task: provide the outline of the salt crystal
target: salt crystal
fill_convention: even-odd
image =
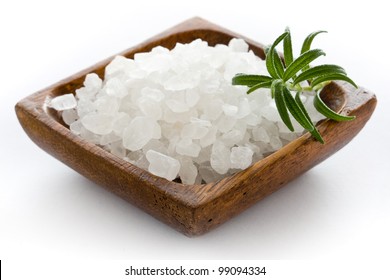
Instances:
[[[142,150],[145,154],[148,150],[153,150],[157,152],[163,153],[164,154],[168,154],[168,150],[165,144],[159,140],[155,139],[151,139],[143,148]]]
[[[223,134],[222,135],[222,140],[226,146],[230,147],[238,143],[243,139],[244,135],[245,134],[241,131],[237,129],[234,129],[228,132]]]
[[[198,126],[205,127],[211,127],[212,125],[210,121],[198,118],[193,117],[190,119],[190,123],[195,124]]]
[[[217,120],[216,124],[218,128],[218,130],[222,132],[223,133],[225,133],[231,130],[235,125],[237,121],[236,118],[227,116],[222,116]]]
[[[230,152],[228,148],[221,142],[220,141],[216,141],[213,145],[210,160],[211,167],[219,174],[226,174],[230,167]]]
[[[167,71],[171,68],[170,67],[172,59],[169,55],[170,54],[165,52],[159,51],[153,51],[149,53],[145,53],[135,54],[135,62],[136,60],[138,66],[143,70],[149,73],[157,71]]]
[[[64,121],[67,125],[69,125],[76,121],[77,121],[78,117],[77,111],[74,109],[70,109],[62,111],[62,117]]]
[[[93,132],[89,130],[83,126],[81,129],[80,134],[79,134],[81,138],[85,139],[85,140],[94,144],[99,144],[100,142],[101,135],[96,134]]]
[[[96,92],[91,90],[90,89],[86,87],[82,87],[82,88],[76,90],[75,92],[78,99],[91,100],[93,100],[95,97]]]
[[[253,152],[255,154],[261,153],[259,152],[261,151],[259,146],[254,144],[254,143],[247,141],[245,141],[244,144],[244,146],[250,148]]]
[[[103,135],[100,139],[100,140],[99,144],[104,146],[114,142],[117,142],[121,140],[122,138],[114,133],[111,132],[111,133]]]
[[[84,81],[84,87],[81,88],[76,90],[76,96],[80,99],[82,99],[93,100],[99,91],[101,90],[103,82],[98,75],[94,73],[91,73],[86,75],[86,77]]]
[[[84,127],[89,130],[89,131],[98,135],[104,135],[110,133],[112,130],[113,118],[114,117],[108,114],[104,114],[90,113],[82,118],[81,121]]]
[[[220,91],[221,83],[221,74],[215,71],[213,71],[211,75],[205,79],[204,83],[200,84],[199,87],[200,91],[209,94],[214,94]]]
[[[194,162],[200,165],[201,165],[206,162],[208,162],[210,161],[210,157],[212,146],[210,145],[206,147],[201,147],[203,148],[200,150],[199,154],[196,158],[192,158]]]
[[[265,127],[255,127],[252,131],[253,135],[253,139],[256,141],[269,142],[270,140],[270,138],[267,132],[264,128]]]
[[[278,136],[272,136],[270,139],[270,143],[271,147],[275,150],[277,150],[281,148],[282,148],[283,144]]]
[[[122,134],[125,128],[130,124],[131,120],[130,116],[126,113],[122,112],[119,112],[119,113],[115,115],[115,117],[113,121],[113,131],[118,135],[122,136]]]
[[[187,106],[192,107],[196,105],[200,98],[200,97],[197,91],[191,90],[187,90],[185,94],[185,101]]]
[[[149,166],[149,162],[146,157],[145,153],[141,150],[137,151],[136,151],[128,153],[126,157],[124,158],[128,161],[140,168],[147,170]]]
[[[231,164],[231,168],[242,169],[244,169],[248,167],[252,164],[252,157],[254,153],[253,152],[249,147],[234,147],[231,149],[230,160]]]
[[[154,131],[156,126],[155,122],[151,119],[147,117],[135,117],[131,122],[128,127],[124,129],[123,136],[123,146],[131,151],[136,151],[142,149],[147,143],[149,141],[154,137],[155,131]]]
[[[176,145],[176,152],[181,155],[193,157],[197,157],[198,156],[201,149],[201,147],[197,144],[192,141],[192,139],[188,138],[182,138]]]
[[[187,73],[185,72],[179,73],[181,74],[171,76],[171,77],[164,82],[164,87],[166,90],[173,91],[179,91],[194,88],[197,84],[199,78],[195,79],[194,74]]]
[[[166,100],[166,104],[171,111],[177,113],[181,113],[189,111],[189,107],[187,104],[174,99],[168,99],[170,100]]]
[[[207,183],[216,182],[223,178],[224,176],[220,174],[216,173],[212,167],[208,165],[201,165],[199,168],[199,173],[204,181]]]
[[[81,122],[81,120],[78,120],[70,124],[69,128],[71,132],[77,135],[81,134],[81,133],[83,126]]]
[[[180,169],[180,165],[179,161],[173,158],[158,152],[151,150],[150,150],[146,152],[146,157],[150,164],[148,168],[148,171],[155,175],[165,178],[168,180],[172,180],[176,178],[178,174]]]
[[[121,98],[122,98],[128,94],[128,92],[125,86],[118,78],[115,77],[109,80],[108,80],[104,87],[104,89],[107,94],[107,95],[116,97]]]
[[[111,142],[109,148],[111,153],[121,158],[124,158],[126,155],[126,150],[123,146],[120,140],[115,142]]]
[[[224,103],[221,99],[215,99],[210,102],[206,106],[204,109],[204,112],[208,119],[213,120],[217,119],[221,114],[223,110],[222,111],[222,107]]]
[[[252,126],[257,126],[261,123],[262,119],[257,116],[256,114],[252,113],[251,113],[245,117],[244,120],[247,125]]]
[[[116,56],[111,62],[111,63],[106,66],[105,71],[105,79],[108,80],[114,77],[123,78],[126,74],[129,75],[136,66],[133,60],[130,60],[122,56]]]
[[[200,143],[201,147],[205,148],[206,147],[211,145],[215,142],[217,135],[218,130],[217,127],[211,127],[210,129],[209,127],[207,134],[200,139]]]
[[[96,110],[95,105],[91,100],[85,99],[79,99],[77,103],[77,108],[76,108],[78,116],[81,118],[86,115]]]
[[[160,90],[152,88],[147,87],[143,87],[141,91],[141,96],[142,96],[147,99],[150,100],[157,102],[159,102],[163,100],[165,96]]]
[[[195,123],[191,123],[184,125],[182,130],[181,133],[181,137],[183,138],[200,139],[204,137],[208,132],[209,130],[208,128]]]
[[[142,113],[146,116],[148,116],[156,120],[157,120],[161,119],[163,114],[162,112],[161,105],[157,102],[146,97],[143,96],[137,100],[137,104]]]
[[[245,117],[250,114],[251,110],[250,111],[250,106],[249,102],[247,98],[244,98],[240,101],[237,114],[237,119],[241,119],[241,118]]]
[[[58,96],[50,100],[49,105],[49,107],[51,107],[56,110],[59,111],[67,110],[75,108],[77,106],[77,102],[73,94],[69,93],[64,95]]]
[[[238,107],[234,105],[226,104],[225,103],[222,107],[224,113],[228,116],[232,116],[236,115],[238,111]]]
[[[94,73],[90,73],[92,74],[87,74],[85,79],[84,84],[85,88],[89,91],[92,96],[94,95],[101,89],[103,81],[102,83],[102,81],[98,75]]]
[[[95,107],[97,112],[107,114],[115,114],[118,110],[120,105],[118,99],[108,96],[102,96],[102,97],[97,99],[94,103],[94,107]]]
[[[295,133],[282,133],[282,131],[280,134],[280,138],[288,141],[291,141],[297,138],[299,134]]]
[[[269,106],[264,106],[262,110],[262,115],[263,113],[264,118],[268,119],[269,121],[276,122],[281,122],[281,118],[278,112],[275,104],[271,102],[270,102]]]
[[[196,166],[194,165],[192,160],[184,157],[180,159],[180,166],[179,176],[183,184],[186,184],[191,185],[195,183],[198,174],[198,170]]]
[[[166,107],[164,112],[163,113],[163,119],[168,123],[174,123],[178,122],[183,123],[187,123],[189,122],[191,118],[196,117],[198,116],[196,110],[192,110],[185,112],[180,113],[174,112],[170,109],[167,107]]]
[[[248,52],[248,48],[249,48],[248,44],[243,40],[241,39],[233,38],[229,43],[229,45],[228,45],[230,49],[236,52]]]

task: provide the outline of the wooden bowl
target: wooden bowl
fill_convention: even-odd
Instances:
[[[71,133],[61,120],[56,112],[45,107],[45,99],[71,92],[81,87],[87,73],[95,72],[102,78],[105,66],[114,58],[111,57],[91,67],[27,97],[16,104],[16,113],[21,124],[28,136],[41,148],[84,176],[97,183],[142,209],[151,215],[189,236],[202,234],[216,227],[280,188],[288,182],[322,161],[344,146],[361,130],[372,114],[376,105],[376,98],[374,94],[362,88],[356,89],[347,84],[333,82],[322,91],[323,98],[330,107],[342,113],[356,115],[356,120],[349,122],[322,121],[317,127],[327,143],[323,145],[316,141],[307,133],[244,170],[217,182],[199,185],[184,185],[155,176],[113,155],[94,144],[90,143]],[[256,54],[264,59],[263,45],[199,18],[192,18],[120,54],[132,59],[135,53],[149,51],[154,47],[160,45],[172,49],[177,42],[188,43],[199,37],[212,45],[219,43],[227,44],[232,37],[244,38]]]

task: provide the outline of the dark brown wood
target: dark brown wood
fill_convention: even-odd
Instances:
[[[212,229],[238,214],[268,195],[274,192],[293,179],[322,161],[343,147],[361,130],[372,114],[376,105],[376,98],[374,94],[362,88],[356,89],[345,83],[332,83],[322,92],[323,98],[329,106],[342,113],[356,115],[356,120],[349,122],[336,122],[328,120],[321,122],[318,127],[326,142],[325,146],[316,141],[307,133],[265,158],[246,169],[218,182],[201,185],[184,185],[157,177],[113,155],[73,134],[63,124],[56,113],[46,107],[44,101],[49,96],[55,96],[74,91],[81,86],[86,74],[94,72],[102,77],[106,65],[111,61],[112,57],[59,82],[20,101],[15,107],[20,123],[30,138],[41,148],[84,176],[99,184],[167,224],[189,236],[200,235]],[[135,53],[149,51],[155,46],[160,45],[171,48],[178,42],[187,43],[199,37],[213,45],[220,43],[227,43],[233,37],[245,38],[256,55],[264,58],[263,45],[199,18],[192,18],[120,54],[131,58]]]

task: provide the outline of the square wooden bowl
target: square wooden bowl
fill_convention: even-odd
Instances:
[[[184,185],[155,176],[113,155],[94,144],[90,143],[71,133],[61,120],[56,112],[45,107],[45,99],[71,92],[81,87],[87,73],[95,72],[103,78],[105,66],[114,58],[111,57],[47,88],[31,95],[16,104],[16,113],[21,124],[28,136],[41,148],[84,176],[99,184],[167,224],[189,236],[200,235],[216,227],[280,188],[288,182],[319,163],[347,144],[363,127],[375,109],[376,99],[374,94],[362,88],[356,89],[344,83],[332,83],[323,90],[322,97],[329,106],[342,113],[356,115],[356,120],[349,122],[338,122],[327,120],[320,123],[318,127],[326,142],[325,146],[316,141],[307,133],[265,158],[244,170],[217,182],[199,185]],[[227,44],[232,37],[244,38],[256,54],[264,59],[263,45],[199,18],[192,18],[120,54],[130,58],[136,53],[149,51],[154,47],[159,45],[172,49],[177,42],[188,43],[198,38],[207,41],[210,45]]]

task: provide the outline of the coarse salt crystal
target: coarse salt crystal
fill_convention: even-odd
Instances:
[[[49,105],[49,106],[58,111],[62,111],[72,109],[76,107],[77,106],[77,102],[73,94],[69,93],[64,95],[58,96],[50,100]]]
[[[231,164],[231,168],[242,169],[244,169],[248,167],[252,164],[252,157],[254,153],[253,152],[249,147],[244,147],[238,146],[240,147],[234,147],[231,149],[230,160]]]
[[[158,152],[151,150],[150,150],[146,152],[146,157],[148,161],[150,164],[148,168],[148,171],[155,175],[165,178],[169,180],[172,180],[176,178],[179,172],[180,168],[180,162],[177,160],[173,158]]]

